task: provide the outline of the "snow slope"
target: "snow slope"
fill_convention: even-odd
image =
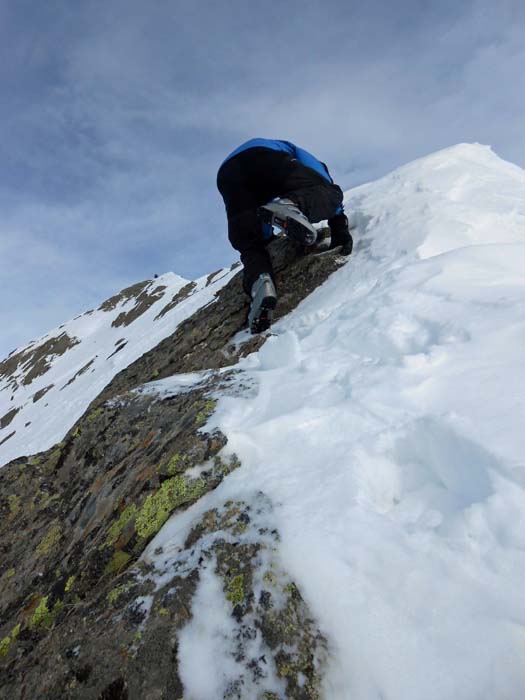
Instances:
[[[213,299],[216,292],[227,283],[236,270],[221,270],[192,282],[172,273],[129,287],[105,302],[96,310],[89,311],[57,328],[41,338],[14,352],[0,364],[0,466],[15,458],[45,450],[60,441],[93,400],[115,375],[172,333],[182,321]]]
[[[525,599],[522,588],[525,569],[525,358],[525,171],[498,158],[488,147],[463,144],[416,161],[378,181],[347,192],[346,206],[357,225],[357,250],[347,263],[277,326],[262,349],[239,363],[243,384],[254,387],[244,398],[223,396],[209,426],[216,424],[228,436],[228,449],[238,454],[243,466],[227,478],[211,499],[243,498],[262,490],[275,504],[283,561],[305,596],[330,644],[329,670],[325,683],[325,698],[335,700],[518,700],[525,697]],[[181,641],[179,655],[186,700],[217,700],[227,688],[231,641],[227,612],[220,616],[220,589],[207,576],[199,593],[216,610],[212,624],[192,621]],[[158,545],[175,552],[197,512],[210,505],[210,501],[170,520],[149,547],[146,557],[154,561]],[[201,648],[210,649],[220,655],[206,677],[192,673]],[[165,392],[184,382],[175,378],[159,383]]]

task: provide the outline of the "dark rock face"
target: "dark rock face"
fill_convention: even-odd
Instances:
[[[12,421],[20,409],[21,408],[13,408],[0,418],[0,428],[4,428],[8,426]]]
[[[193,281],[187,284],[183,287],[175,294],[170,302],[159,312],[155,318],[157,320],[163,317],[167,313],[178,305],[182,301],[190,296],[198,285]]]
[[[234,370],[220,373],[212,370],[233,365],[238,358],[260,347],[265,337],[252,337],[234,348],[231,337],[243,327],[248,307],[238,274],[218,294],[216,300],[183,323],[173,335],[116,376],[59,445],[30,459],[18,458],[0,471],[0,699],[69,698],[181,699],[184,692],[179,661],[185,647],[184,629],[195,619],[206,620],[206,612],[196,602],[207,582],[214,581],[223,598],[230,620],[225,652],[233,668],[219,697],[312,700],[319,698],[326,643],[279,555],[279,533],[274,529],[271,504],[261,492],[223,503],[213,492],[232,470],[242,467],[234,456],[225,457],[226,438],[217,431],[202,431],[216,405],[210,394],[243,391]],[[299,257],[290,241],[277,241],[274,252],[280,298],[278,316],[289,312],[342,262],[335,255]],[[199,506],[183,541],[145,553],[145,549],[170,517],[184,511],[197,502]],[[185,393],[162,397],[140,388],[145,382],[178,373],[206,369],[201,381]]]
[[[10,433],[1,440],[0,441],[0,446],[5,443],[12,437],[16,434],[16,431],[13,431]]]
[[[103,311],[110,311],[115,309],[118,305],[122,303],[138,297],[148,289],[152,284],[151,280],[146,280],[135,284],[122,290],[117,294],[104,301],[98,308]]]
[[[85,373],[93,364],[96,358],[96,356],[90,360],[79,370],[76,373],[65,385],[61,387],[61,391],[62,390],[73,383],[77,378]],[[52,386],[46,388],[46,392],[52,388]],[[118,348],[121,349],[121,347]],[[116,352],[119,350],[115,351]]]
[[[135,305],[131,310],[120,313],[116,319],[112,323],[112,327],[128,326],[145,312],[158,300],[162,297],[165,286],[157,286],[151,294],[146,290],[143,291],[137,296]]]
[[[51,384],[42,389],[39,390],[34,394],[32,399],[33,403],[37,402],[46,395],[48,391],[55,387],[53,386],[55,385]]]

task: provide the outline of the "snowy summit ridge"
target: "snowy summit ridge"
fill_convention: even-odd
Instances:
[[[212,369],[192,357],[191,340],[169,335],[193,314],[222,313],[236,282],[234,269],[193,284],[168,274],[33,343],[0,363],[2,417],[0,463],[53,445],[67,434],[65,446],[38,459],[34,478],[44,479],[46,495],[56,480],[78,472],[82,489],[68,492],[73,543],[84,542],[82,555],[57,528],[51,492],[38,516],[46,523],[34,565],[23,560],[0,578],[0,596],[11,602],[10,622],[0,629],[5,657],[17,679],[17,643],[36,656],[55,685],[89,667],[98,667],[100,676],[76,684],[75,697],[87,699],[129,690],[130,699],[171,692],[191,700],[273,699],[324,700],[515,700],[525,696],[523,572],[525,568],[525,465],[522,434],[525,415],[525,171],[478,144],[460,144],[411,163],[378,180],[346,192],[344,205],[355,227],[356,250],[349,260],[334,263],[321,284],[275,324],[269,337],[249,340],[245,332],[235,332],[226,346],[219,344],[217,325],[206,342]],[[48,657],[33,647],[39,626],[21,589],[36,565],[43,572],[32,608],[47,610],[46,629],[38,633],[51,650]],[[134,390],[80,417],[118,371]],[[62,602],[72,607],[69,629],[79,620],[73,661],[60,635]],[[331,258],[321,256],[290,265],[295,287]],[[182,349],[178,364],[162,361],[159,341],[174,338]],[[41,690],[42,667],[25,658],[24,681]],[[22,517],[20,504],[29,499],[12,490],[10,522]],[[20,459],[2,469],[14,485]],[[144,384],[151,371],[146,358],[161,369],[158,380]],[[44,361],[32,352],[51,341]],[[20,489],[31,489],[31,480],[19,478]],[[56,557],[43,565],[43,551]]]

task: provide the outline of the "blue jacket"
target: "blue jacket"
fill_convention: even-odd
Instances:
[[[259,138],[254,138],[241,145],[231,153],[229,155],[224,162],[226,162],[236,155],[248,149],[258,147],[262,147],[289,153],[292,157],[297,159],[300,163],[314,170],[331,183],[334,183],[326,166],[316,158],[312,154],[288,141]]]

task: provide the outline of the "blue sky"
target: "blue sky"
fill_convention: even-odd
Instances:
[[[215,188],[216,170],[227,153],[252,136],[284,138],[302,145],[324,160],[343,189],[377,177],[410,160],[458,142],[475,141],[491,144],[499,155],[524,167],[525,57],[525,7],[521,0],[486,1],[370,0],[363,4],[346,0],[226,0],[222,3],[205,0],[86,0],[82,2],[5,0],[0,5],[0,328],[0,356],[96,304],[127,284],[171,270],[191,279],[236,261],[236,253],[228,245],[222,201]]]

